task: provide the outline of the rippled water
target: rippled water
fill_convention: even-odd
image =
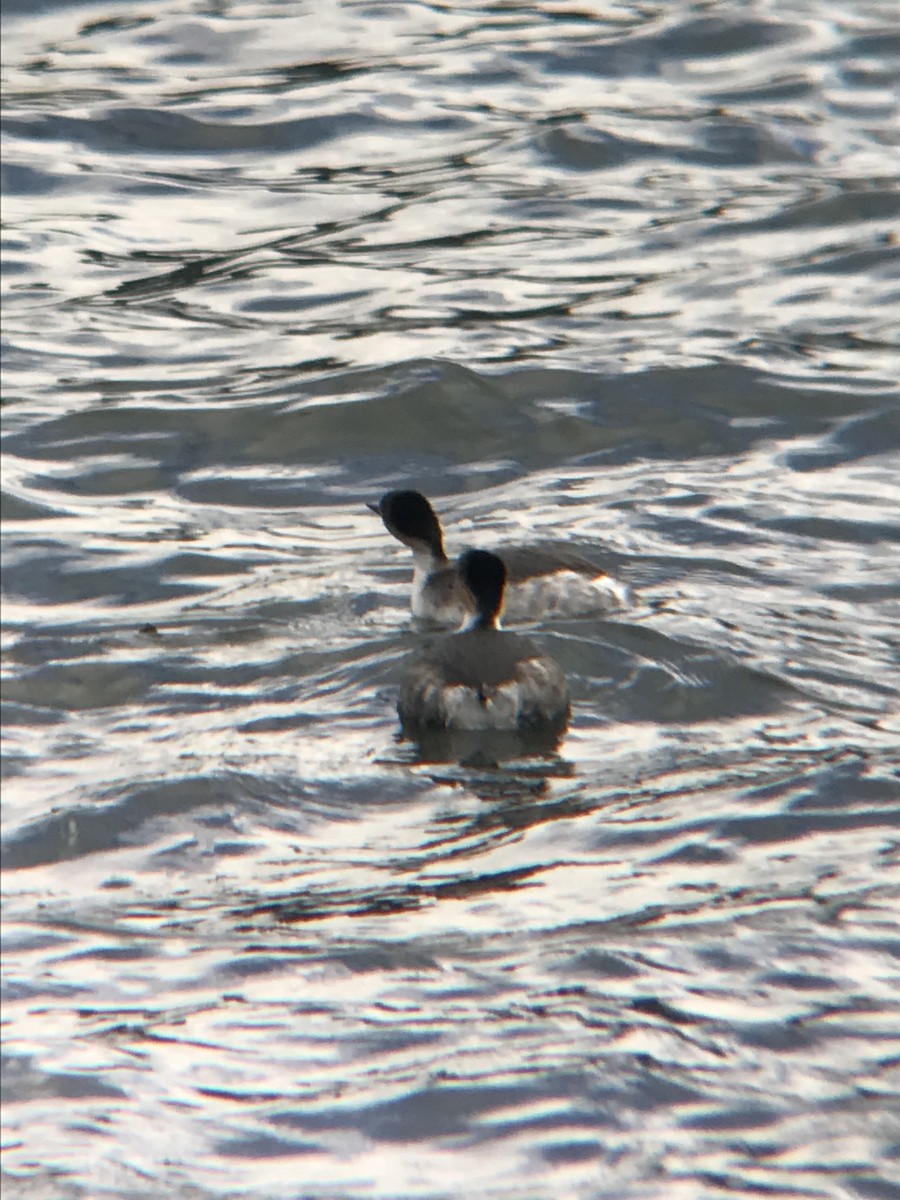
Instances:
[[[690,1200],[739,1195],[877,1200],[900,1196],[900,845],[898,102],[900,46],[894,2],[474,4],[10,0],[4,14],[4,1193],[16,1197],[460,1197]],[[450,549],[536,539],[574,545],[629,583],[635,602],[612,619],[559,622],[532,631],[567,669],[575,700],[571,727],[555,754],[458,760],[400,740],[394,705],[400,665],[422,638],[408,621],[409,559],[364,504],[398,483],[428,491],[444,516]]]

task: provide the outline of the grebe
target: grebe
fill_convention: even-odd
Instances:
[[[628,588],[581,555],[553,549],[511,547],[498,552],[505,565],[508,582],[504,616],[511,624],[556,617],[562,618],[606,614],[628,603]],[[388,531],[413,552],[414,568],[411,607],[414,616],[439,626],[457,628],[475,611],[471,595],[460,579],[459,572],[446,555],[440,522],[426,497],[414,490],[387,491],[378,504],[371,503],[367,506],[381,517]]]
[[[506,570],[500,557],[482,550],[467,550],[456,565],[461,585],[469,592],[476,615],[464,631],[444,637],[409,667],[402,682],[398,710],[404,730],[515,730],[564,728],[570,709],[569,687],[561,667],[530,639],[498,629],[497,621],[503,602]]]

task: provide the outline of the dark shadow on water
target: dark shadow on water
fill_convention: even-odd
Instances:
[[[280,922],[304,922],[328,919],[338,916],[369,917],[423,909],[445,898],[461,899],[501,891],[511,891],[529,885],[529,881],[544,869],[538,864],[496,872],[474,873],[455,873],[445,878],[423,882],[413,881],[392,883],[382,887],[364,888],[328,889],[299,886],[294,892],[258,903],[246,905],[235,911],[236,916],[246,918],[266,916]]]
[[[176,818],[184,827],[205,815],[206,824],[228,824],[231,805],[247,812],[254,805],[268,813],[272,807],[293,811],[300,795],[300,787],[288,779],[278,782],[246,772],[224,770],[220,772],[117,784],[84,796],[28,824],[3,840],[0,857],[4,872],[79,860],[84,857],[153,840],[159,819]]]
[[[419,764],[439,764],[456,763],[466,768],[485,769],[496,768],[520,759],[547,758],[556,754],[565,731],[564,727],[553,726],[545,728],[522,730],[493,730],[479,731],[424,729],[404,731],[400,741],[411,748],[413,756],[410,761]]]

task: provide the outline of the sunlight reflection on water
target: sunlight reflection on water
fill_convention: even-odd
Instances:
[[[888,1196],[896,1141],[889,1074],[896,1057],[897,831],[900,791],[896,303],[897,186],[889,155],[897,102],[893,7],[877,3],[579,8],[276,3],[28,5],[5,5],[3,618],[4,1192],[15,1196],[518,1197],[690,1198],[747,1193]],[[625,580],[634,601],[614,619],[548,623],[531,631],[565,667],[575,699],[571,725],[555,750],[460,756],[401,740],[395,709],[398,671],[422,639],[408,619],[410,560],[364,505],[400,483],[427,491],[443,516],[449,547],[563,541]]]

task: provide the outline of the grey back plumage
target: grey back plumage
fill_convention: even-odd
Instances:
[[[604,574],[601,568],[579,553],[554,546],[536,545],[519,547],[503,547],[497,552],[506,567],[508,583],[515,584],[524,579],[533,578],[565,570],[590,577],[596,577]]]
[[[570,710],[570,694],[564,674],[559,665],[532,644],[520,645],[505,644],[513,635],[494,630],[473,630],[449,637],[444,644],[425,654],[405,672],[397,708],[404,728],[413,731],[418,729],[489,728],[517,729],[564,726]]]

